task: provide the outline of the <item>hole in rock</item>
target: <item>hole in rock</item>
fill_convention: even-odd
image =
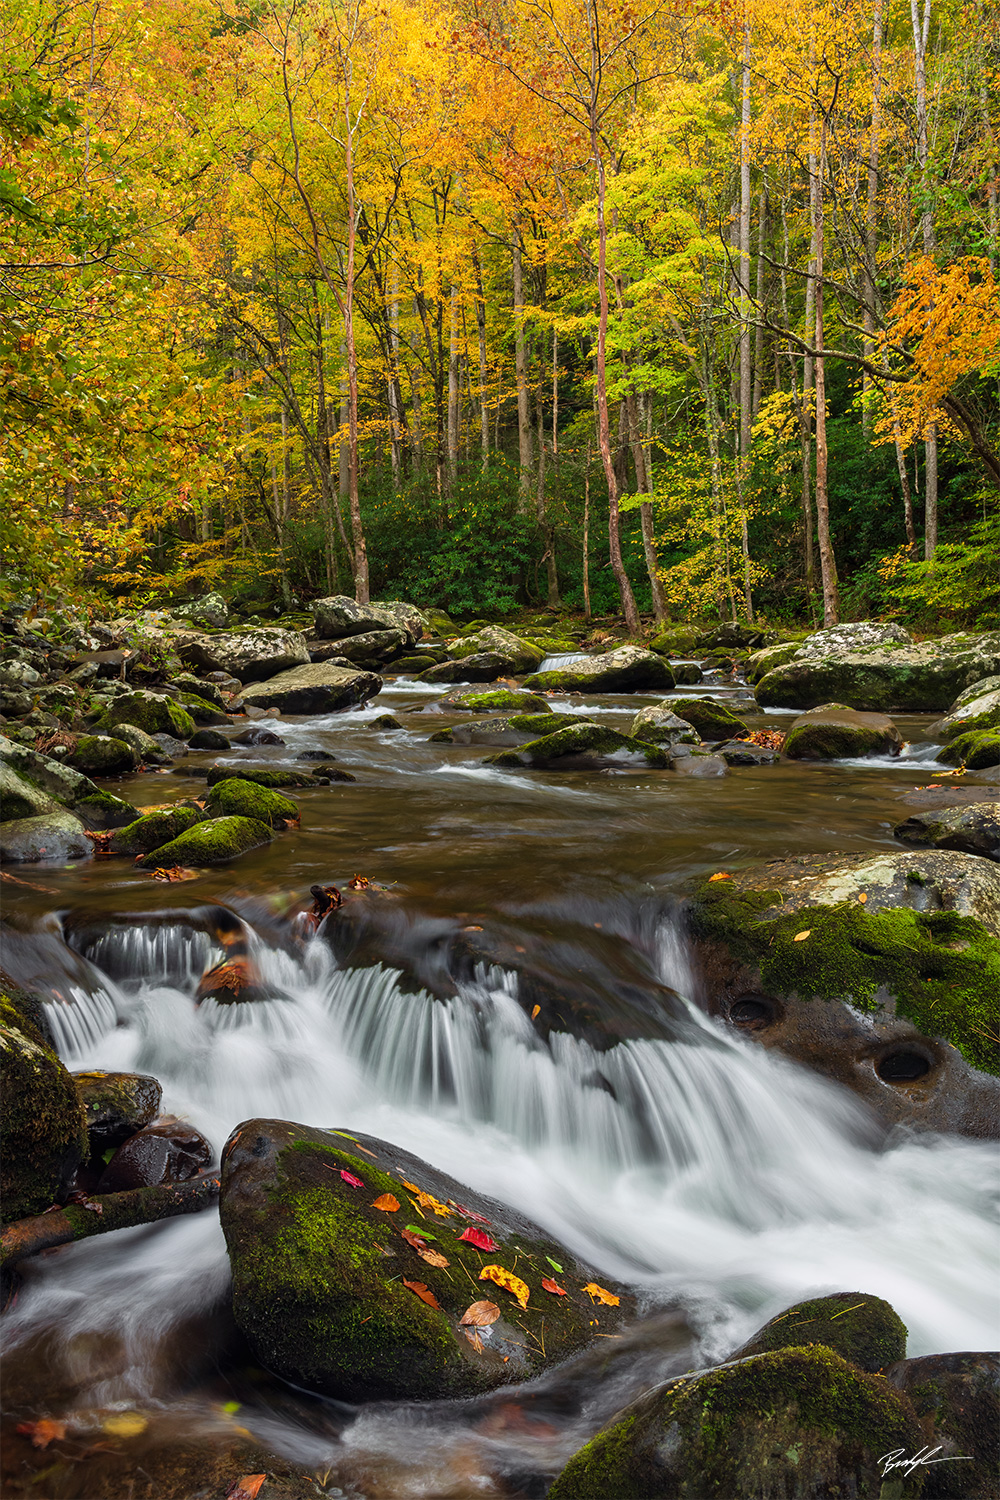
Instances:
[[[910,1082],[926,1076],[930,1072],[931,1063],[926,1056],[911,1049],[901,1049],[885,1055],[876,1065],[876,1072],[883,1081],[894,1083]]]

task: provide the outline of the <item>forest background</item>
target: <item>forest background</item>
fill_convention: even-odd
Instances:
[[[1000,14],[995,6],[947,0],[204,0],[0,0],[6,67],[0,109],[1,596],[155,605],[220,586],[243,611],[282,614],[321,594],[394,595],[456,614],[504,616],[530,603],[669,618],[748,618],[792,625],[892,613],[921,629],[1000,623],[1000,299],[997,282],[1000,133]]]

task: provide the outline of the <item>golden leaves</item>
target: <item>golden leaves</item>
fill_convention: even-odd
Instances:
[[[455,1210],[438,1200],[431,1194],[424,1191],[410,1182],[403,1180],[403,1186],[415,1195],[420,1208],[431,1208],[436,1215],[443,1217],[451,1216]]]
[[[518,1277],[500,1265],[492,1264],[482,1268],[479,1279],[488,1280],[508,1291],[516,1298],[522,1308],[526,1308],[530,1293],[528,1286]]]
[[[593,1302],[611,1306],[617,1306],[621,1303],[619,1298],[597,1284],[590,1282],[582,1289],[591,1296]]]

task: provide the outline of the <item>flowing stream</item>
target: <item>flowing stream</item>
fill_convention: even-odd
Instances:
[[[5,1316],[7,1405],[16,1416],[58,1415],[78,1436],[67,1476],[53,1469],[52,1495],[131,1496],[120,1461],[85,1443],[114,1412],[141,1413],[148,1462],[177,1439],[223,1450],[243,1430],[290,1463],[310,1493],[380,1497],[538,1496],[571,1453],[637,1391],[673,1373],[723,1358],[764,1320],[806,1293],[856,1289],[888,1298],[909,1328],[909,1354],[995,1347],[995,1166],[992,1148],[972,1140],[902,1134],[884,1141],[851,1094],[705,1018],[671,904],[690,875],[790,853],[896,848],[890,830],[927,778],[926,720],[899,720],[913,744],[900,762],[741,769],[717,780],[646,774],[500,772],[479,764],[488,751],[427,742],[432,731],[461,719],[433,713],[431,690],[401,681],[363,709],[323,719],[280,720],[285,746],[233,751],[222,759],[285,762],[307,749],[324,749],[358,781],[298,793],[303,827],[233,865],[176,888],[160,886],[122,860],[24,872],[7,909],[36,947],[39,976],[58,949],[63,962],[49,1014],[67,1066],[147,1072],[161,1080],[165,1110],[187,1117],[219,1149],[236,1124],[256,1114],[380,1135],[530,1216],[603,1274],[635,1285],[645,1316],[626,1339],[517,1389],[472,1403],[349,1407],[300,1394],[256,1372],[227,1315],[228,1265],[214,1211],[67,1247],[29,1262],[15,1307]],[[515,969],[484,963],[447,998],[436,998],[386,964],[341,968],[323,937],[306,938],[288,915],[315,881],[344,884],[358,872],[384,884],[400,903],[400,944],[426,953],[439,925],[497,917],[525,950],[557,972],[587,969],[609,992],[639,970],[679,994],[672,1037],[602,1044],[558,1031],[542,1041],[519,1003]],[[214,901],[240,913],[267,999],[246,1005],[194,1004],[195,986],[222,950],[182,912]],[[143,804],[198,793],[192,771],[212,758],[191,754],[175,772],[133,778],[125,793]],[[643,697],[586,699],[578,707],[624,729]],[[371,727],[387,709],[400,715],[401,731]],[[63,930],[86,960],[74,973]]]

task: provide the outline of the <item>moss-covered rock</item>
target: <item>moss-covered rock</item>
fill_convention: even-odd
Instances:
[[[800,642],[783,642],[776,645],[772,645],[753,652],[747,660],[745,670],[747,681],[752,684],[757,683],[771,671],[794,660],[800,649]]]
[[[28,818],[56,810],[58,804],[46,793],[7,764],[0,760],[0,821]]]
[[[967,732],[958,735],[937,754],[937,762],[955,766],[963,765],[968,769],[975,770],[986,769],[1000,764],[1000,731],[986,729]]]
[[[392,664],[393,673],[414,674],[422,672],[436,665],[438,659],[436,655],[424,653],[414,653],[398,657]]]
[[[891,1363],[905,1358],[907,1329],[890,1304],[878,1297],[863,1292],[832,1294],[798,1303],[779,1314],[765,1325],[732,1356],[733,1360],[808,1344],[820,1344],[832,1350],[850,1363],[870,1373],[878,1373]]]
[[[0,863],[30,863],[43,862],[54,864],[89,857],[93,849],[86,836],[83,823],[77,816],[59,808],[53,811],[32,817],[0,822]]]
[[[496,656],[501,663],[500,672],[515,675],[536,670],[543,660],[545,650],[499,626],[486,626],[471,634],[465,636],[451,647],[452,658],[462,660],[468,657],[489,654]]]
[[[880,1459],[897,1448],[914,1455],[922,1445],[922,1432],[911,1404],[882,1379],[859,1370],[826,1347],[786,1348],[670,1381],[630,1406],[569,1461],[549,1492],[549,1500],[757,1500],[826,1500],[835,1495],[857,1496],[859,1500],[907,1500],[921,1494],[925,1476],[920,1469],[897,1486],[883,1485]]]
[[[120,739],[109,736],[83,735],[78,738],[75,746],[68,758],[70,764],[75,768],[89,775],[110,776],[125,774],[135,770],[138,763],[138,755],[131,745]]]
[[[171,758],[163,749],[157,740],[135,725],[118,724],[115,730],[115,737],[123,741],[132,748],[136,755],[137,762],[152,765],[169,764]]]
[[[153,1076],[95,1070],[73,1073],[71,1077],[84,1111],[91,1155],[99,1156],[108,1148],[117,1147],[155,1119],[159,1113],[162,1095],[160,1084]]]
[[[171,687],[180,693],[193,695],[219,710],[225,710],[226,704],[220,688],[217,683],[188,673],[180,673],[171,677]]]
[[[199,823],[166,844],[147,854],[141,863],[147,868],[165,868],[173,866],[191,866],[198,867],[228,862],[271,841],[273,837],[271,829],[261,822],[241,816],[230,816]]]
[[[748,737],[750,731],[747,725],[725,705],[703,697],[681,697],[663,705],[694,728],[704,742]]]
[[[700,737],[692,723],[675,712],[672,703],[666,702],[645,707],[635,717],[630,727],[629,735],[649,743],[672,746],[679,743],[698,744]]]
[[[830,708],[813,710],[794,720],[787,734],[783,750],[786,758],[818,761],[891,755],[899,755],[905,742],[892,720],[885,715]]]
[[[1000,804],[993,802],[977,802],[966,806],[919,812],[894,827],[894,836],[906,843],[971,853],[1000,862]]]
[[[547,713],[551,707],[545,698],[537,694],[509,688],[499,688],[488,691],[474,691],[448,694],[435,704],[436,709],[443,712],[465,712],[499,714],[505,713],[518,714]]]
[[[987,729],[1000,730],[1000,686],[971,695],[960,695],[960,699],[945,718],[932,727],[932,734],[947,741],[967,732]]]
[[[923,1430],[925,1443],[939,1461],[929,1466],[923,1500],[995,1500],[1000,1462],[1000,1361],[996,1353],[958,1352],[898,1361],[884,1372],[889,1384],[910,1399]]]
[[[133,822],[115,830],[109,842],[109,852],[114,854],[135,855],[146,854],[167,844],[195,825],[206,820],[207,815],[196,808],[178,806],[172,809],[155,812],[140,817]]]
[[[205,805],[211,816],[236,816],[253,819],[275,828],[297,820],[300,810],[292,800],[273,790],[243,779],[233,777],[213,784],[208,793]]]
[[[674,675],[667,661],[655,652],[624,644],[610,652],[576,661],[562,668],[536,673],[526,679],[525,686],[545,691],[554,690],[607,693],[621,693],[637,691],[670,690],[676,685]]]
[[[72,803],[74,814],[81,819],[87,828],[96,831],[122,827],[136,820],[140,815],[138,808],[113,794],[95,788],[90,792],[86,793]]]
[[[535,1374],[591,1343],[599,1333],[615,1335],[635,1307],[627,1290],[595,1274],[529,1222],[382,1140],[259,1118],[242,1124],[224,1147],[220,1212],[232,1269],[234,1316],[261,1363],[292,1383],[345,1401],[467,1397]],[[516,1296],[479,1275],[488,1264],[513,1269],[526,1288],[523,1307]],[[462,1327],[459,1321],[471,1302],[492,1300],[501,1314],[489,1327]],[[484,1252],[462,1236],[470,1231],[488,1234],[497,1248]],[[430,1261],[401,1233],[410,1225],[423,1234]],[[595,1303],[585,1287],[599,1282],[618,1303]],[[541,1280],[552,1275],[567,1293],[564,1297],[544,1290]],[[399,1211],[375,1207],[382,1195],[392,1195]],[[413,1287],[425,1288],[434,1302],[423,1301]]]
[[[808,708],[836,700],[856,709],[879,712],[944,712],[962,690],[985,677],[1000,672],[1000,633],[982,636],[954,636],[916,645],[904,641],[847,650],[840,654],[808,655],[808,640],[793,661],[768,672],[756,685],[756,699],[761,706]]]
[[[661,631],[648,642],[648,648],[658,654],[668,657],[679,657],[692,654],[700,638],[701,633],[695,626],[670,626]]]
[[[303,788],[317,785],[316,775],[283,767],[270,768],[256,767],[245,768],[238,765],[215,765],[208,771],[207,782],[209,788],[230,779],[236,779],[252,783],[265,788],[283,788],[288,787]]]
[[[212,702],[190,691],[178,691],[174,696],[191,717],[196,725],[205,726],[229,725],[231,721],[227,713]]]
[[[0,1123],[0,1213],[5,1224],[47,1209],[67,1183],[88,1151],[85,1113],[70,1075],[41,1034],[0,990]]]
[[[195,725],[191,716],[182,706],[166,695],[143,689],[115,697],[95,727],[112,734],[117,725],[124,723],[134,724],[149,734],[165,733],[186,740],[194,733]]]
[[[667,770],[670,764],[669,756],[660,747],[623,735],[612,729],[577,718],[570,726],[487,758],[484,764],[502,767],[528,766],[548,770],[568,770],[613,767],[648,767]]]

